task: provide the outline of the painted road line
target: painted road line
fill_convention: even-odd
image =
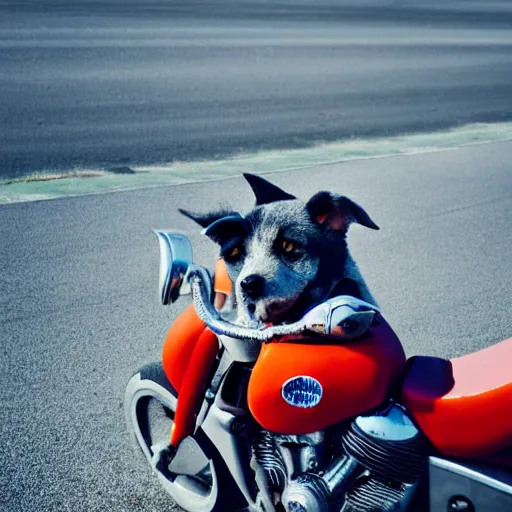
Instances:
[[[307,148],[265,151],[239,155],[217,160],[184,162],[131,168],[134,173],[114,173],[99,169],[73,169],[67,172],[52,172],[40,173],[22,179],[0,181],[0,204],[51,199],[60,197],[84,195],[230,178],[247,171],[258,174],[286,171],[358,159],[378,158],[455,149],[471,145],[512,140],[512,122],[487,124],[478,123],[438,132],[413,134],[386,138],[354,139],[315,145]]]

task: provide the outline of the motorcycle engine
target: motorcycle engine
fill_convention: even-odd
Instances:
[[[402,511],[406,509],[426,466],[427,450],[424,438],[407,416],[401,406],[391,402],[384,408],[368,416],[359,416],[348,426],[341,427],[331,432],[317,432],[306,435],[281,435],[263,431],[254,446],[254,455],[266,474],[270,494],[279,497],[279,501],[287,512],[359,512]]]

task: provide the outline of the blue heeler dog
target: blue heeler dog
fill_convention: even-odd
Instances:
[[[258,323],[287,323],[299,319],[307,310],[333,296],[348,294],[376,304],[348,250],[346,236],[350,223],[357,223],[375,230],[380,229],[362,208],[347,197],[324,191],[318,193],[306,202],[300,200],[260,177],[249,174],[243,174],[256,196],[256,207],[244,217],[237,212],[224,210],[205,214],[198,214],[180,209],[182,213],[205,228],[203,233],[220,245],[220,254],[226,261],[228,272],[232,280],[236,299],[238,322],[247,325]]]

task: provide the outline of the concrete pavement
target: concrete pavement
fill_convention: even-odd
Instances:
[[[146,512],[172,510],[169,500],[161,491],[147,468],[139,465],[125,433],[122,400],[125,384],[138,367],[159,357],[163,336],[183,304],[167,309],[158,304],[158,246],[150,227],[182,229],[191,236],[198,262],[210,263],[216,252],[212,244],[200,236],[197,226],[178,214],[177,207],[205,209],[225,202],[246,211],[253,202],[248,186],[239,178],[215,182],[0,206],[1,318],[0,388],[2,392],[2,419],[0,423],[0,511]],[[512,171],[510,160],[512,141],[421,155],[359,161],[275,174],[268,178],[304,199],[323,188],[346,194],[363,205],[382,229],[377,233],[355,225],[349,237],[355,258],[385,313],[402,340],[409,355],[422,353],[452,358],[511,336],[512,244]]]

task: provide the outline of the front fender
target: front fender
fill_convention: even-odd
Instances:
[[[193,306],[189,306],[176,320],[169,331],[164,344],[162,359],[164,371],[171,384],[178,392],[178,401],[173,425],[171,433],[171,444],[176,447],[184,438],[193,433],[197,415],[202,403],[210,370],[219,350],[219,342],[216,335],[201,321],[195,312]]]

